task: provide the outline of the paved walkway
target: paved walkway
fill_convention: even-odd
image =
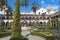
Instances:
[[[8,40],[12,37],[9,36],[8,37],[0,38],[0,40]]]
[[[29,35],[28,38],[30,40],[45,40],[45,38],[37,36],[35,36]],[[24,35],[30,34],[30,31],[28,30],[24,30],[21,32],[23,36]],[[9,36],[9,37],[0,38],[0,40],[8,40],[12,37]]]
[[[30,40],[46,40],[44,38],[36,36],[29,35],[28,38]],[[9,37],[0,38],[0,40],[8,40],[12,37],[9,36]]]
[[[46,40],[46,39],[42,37],[36,36],[32,35],[34,36],[30,35],[28,37],[29,40]]]

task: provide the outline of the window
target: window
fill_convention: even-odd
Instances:
[[[36,24],[39,24],[39,22],[36,22]]]
[[[2,22],[2,27],[6,26],[5,25],[5,22]]]
[[[31,17],[28,18],[31,19]]]
[[[46,15],[46,12],[45,13]]]
[[[42,24],[42,22],[39,23]]]
[[[8,15],[6,18],[7,19],[9,19]]]
[[[2,17],[2,19],[5,19],[5,17]]]

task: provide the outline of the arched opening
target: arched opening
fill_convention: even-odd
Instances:
[[[29,26],[32,26],[31,22],[29,22]]]
[[[11,21],[9,24],[9,28],[7,29],[11,29],[12,23]]]
[[[44,26],[46,26],[46,22],[44,22]]]
[[[1,29],[4,30],[5,26],[4,28],[5,25],[5,22],[1,21],[0,24]]]
[[[5,27],[5,22],[2,22],[2,27]]]
[[[28,22],[25,21],[24,26],[28,26]]]
[[[36,25],[39,26],[39,22],[36,22]]]
[[[32,22],[32,26],[36,25],[35,24],[35,22]]]
[[[44,23],[40,22],[40,26],[44,25],[42,24]]]
[[[6,28],[9,28],[9,22],[6,22]]]

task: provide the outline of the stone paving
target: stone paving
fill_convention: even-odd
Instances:
[[[45,38],[37,36],[31,35],[29,35],[28,38],[30,40],[45,40]],[[30,31],[28,30],[24,30],[21,32],[23,36],[24,35],[30,34]],[[0,40],[8,40],[12,37],[9,36],[9,37],[0,38]]]
[[[8,40],[12,37],[9,36],[8,37],[0,38],[0,40]]]
[[[42,37],[36,36],[32,35],[34,36],[30,35],[28,37],[29,40],[46,40],[46,39]]]
[[[30,40],[44,40],[46,39],[41,37],[29,35],[28,38]],[[9,36],[9,37],[0,38],[0,40],[8,40],[12,37]]]

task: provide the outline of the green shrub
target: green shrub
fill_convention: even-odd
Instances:
[[[46,37],[46,40],[57,40],[55,39],[60,40],[60,37],[49,36],[51,37]]]
[[[16,38],[18,37],[13,37],[9,40],[28,40],[28,38],[26,37],[22,37]]]
[[[0,38],[8,36],[12,33],[8,32],[1,32],[0,34]]]
[[[33,28],[37,28],[44,29],[47,27],[45,26],[33,26]]]
[[[48,37],[46,37],[46,40],[54,40],[56,39],[52,36]]]
[[[52,35],[47,36],[49,35],[48,34],[51,34],[49,33],[47,34],[45,35],[35,31],[30,32],[32,33],[30,34],[34,35],[38,34],[36,35],[39,36],[46,38],[46,40],[56,40],[54,39],[60,40],[60,36],[55,37]],[[44,33],[44,32],[43,31],[43,33]]]

